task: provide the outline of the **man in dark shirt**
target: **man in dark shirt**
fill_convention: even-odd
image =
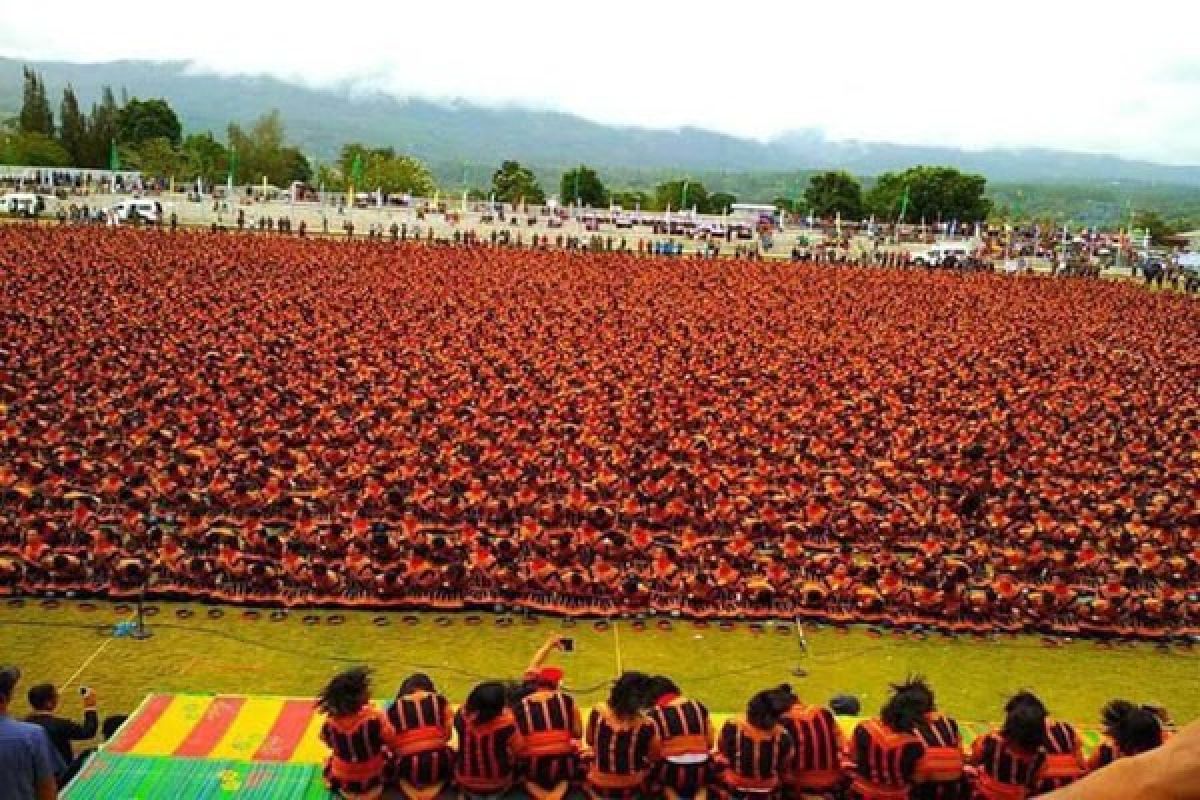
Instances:
[[[14,689],[20,677],[20,671],[13,667],[0,667],[0,800],[54,800],[58,795],[54,773],[62,766],[44,730],[37,726],[12,719],[8,713]]]
[[[40,684],[30,688],[27,695],[30,707],[35,711],[26,718],[27,722],[41,726],[46,732],[54,748],[58,752],[67,768],[60,778],[60,785],[65,785],[76,773],[89,753],[83,753],[76,761],[71,742],[92,740],[96,735],[100,724],[97,709],[98,701],[94,690],[87,689],[83,697],[84,720],[82,725],[65,718],[54,716],[60,700],[57,689],[51,684]]]

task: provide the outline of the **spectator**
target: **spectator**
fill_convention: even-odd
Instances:
[[[791,736],[795,747],[794,761],[789,770],[790,785],[795,795],[822,794],[837,791],[844,782],[841,759],[844,748],[843,735],[832,711],[822,706],[805,704],[797,697],[781,719],[781,723]]]
[[[1122,758],[1066,788],[1044,796],[1042,800],[1200,800],[1200,721],[1196,721],[1162,746],[1129,758]]]
[[[371,704],[369,670],[364,667],[357,667],[336,675],[321,692],[317,699],[317,709],[328,716],[320,732],[320,738],[332,751],[323,772],[329,788],[348,800],[375,800],[382,795],[386,762],[386,746],[392,738],[392,731],[385,715]]]
[[[663,790],[669,800],[695,797],[709,785],[710,755],[715,743],[708,710],[701,702],[684,697],[672,678],[660,675],[650,679],[647,692],[653,704],[647,715],[656,728],[660,744],[660,758],[654,770],[653,784]]]
[[[0,777],[0,800],[53,800],[58,797],[56,774],[63,766],[44,729],[34,724],[13,720],[9,714],[9,708],[15,688],[20,678],[20,671],[14,667],[0,667]]]
[[[28,702],[34,711],[25,721],[42,726],[66,767],[59,784],[64,785],[72,779],[92,751],[84,752],[77,760],[73,752],[72,741],[88,741],[96,736],[99,726],[99,719],[97,709],[98,701],[94,690],[87,689],[82,698],[84,717],[82,724],[55,715],[60,699],[57,689],[51,684],[38,684],[28,691]]]
[[[452,773],[452,754],[449,747],[453,722],[450,706],[446,698],[438,692],[429,676],[423,673],[414,673],[403,682],[395,700],[386,710],[386,717],[394,733],[394,738],[391,745],[394,779],[403,794],[411,800],[437,797]]]
[[[643,794],[652,765],[660,758],[660,742],[655,724],[641,711],[649,702],[649,678],[641,672],[625,672],[614,683],[606,703],[598,704],[590,713],[584,739],[592,758],[586,777],[589,795],[596,800],[630,800]]]
[[[882,709],[879,718],[867,720],[859,724],[853,732],[851,750],[855,765],[848,795],[853,800],[907,800],[910,796],[916,766],[924,751],[924,747],[914,731],[924,716],[924,706],[921,700],[912,692],[894,691]]]
[[[535,655],[525,673],[526,682],[514,710],[518,730],[521,737],[520,764],[525,777],[524,789],[533,800],[562,800],[579,771],[579,742],[583,733],[580,713],[573,697],[561,689],[562,668],[542,665],[552,650],[562,647],[562,640],[556,636],[550,638]]]
[[[970,760],[976,767],[976,796],[981,800],[1025,800],[1031,793],[1046,758],[1046,713],[1041,703],[1029,703],[1026,698],[1030,693],[1022,692],[1012,698],[1005,707],[1006,718],[1001,731],[987,733],[974,741]]]
[[[964,800],[969,797],[970,792],[964,769],[963,743],[957,721],[937,711],[933,691],[922,677],[916,676],[895,689],[900,692],[910,693],[919,705],[923,715],[913,730],[923,744],[924,750],[915,767],[912,800]]]
[[[781,788],[785,771],[792,762],[794,743],[784,727],[779,724],[782,716],[797,700],[787,684],[773,689],[761,691],[752,697],[748,704],[744,715],[727,721],[718,736],[717,749],[719,777],[717,786],[719,795],[727,800],[740,800],[774,794]]]
[[[469,797],[502,795],[512,788],[516,776],[517,758],[521,748],[521,739],[513,713],[507,706],[507,693],[504,684],[493,681],[479,684],[470,692],[464,707],[457,712],[453,723],[458,743],[458,754],[455,767],[455,783]]]
[[[1092,755],[1088,762],[1089,771],[1097,770],[1121,758],[1134,756],[1162,746],[1165,736],[1159,716],[1152,710],[1144,706],[1137,706],[1125,700],[1114,700],[1103,708],[1102,717],[1105,739]]]

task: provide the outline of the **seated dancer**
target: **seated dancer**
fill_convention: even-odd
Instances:
[[[632,800],[644,794],[651,767],[659,758],[660,742],[655,724],[641,711],[648,703],[649,676],[636,672],[625,672],[616,680],[605,703],[598,704],[589,714],[584,737],[588,765],[585,782],[586,792],[596,800]]]
[[[480,683],[470,693],[465,704],[455,715],[453,725],[457,736],[458,750],[455,760],[454,782],[468,798],[492,797],[506,793],[513,787],[517,776],[517,765],[522,742],[513,712],[508,708],[506,687],[501,682]]]
[[[524,790],[535,800],[562,800],[573,782],[579,777],[579,743],[583,735],[581,715],[573,697],[561,688],[563,673],[559,667],[542,665],[552,650],[561,647],[561,639],[556,636],[548,640],[534,656],[524,675],[525,690],[513,709],[520,737],[519,768],[524,778]]]
[[[334,677],[317,697],[317,709],[328,716],[320,731],[320,740],[332,750],[324,768],[324,777],[329,788],[348,800],[376,800],[382,796],[387,765],[387,748],[392,738],[392,731],[385,714],[373,705],[370,698],[369,670],[361,667],[348,670]]]
[[[653,705],[646,714],[656,729],[660,744],[660,756],[652,775],[653,786],[661,788],[669,800],[704,800],[711,775],[710,755],[715,742],[708,710],[702,703],[683,696],[678,686],[669,677],[660,675],[650,679],[647,691]]]
[[[717,778],[714,788],[718,795],[726,800],[771,800],[778,797],[783,786],[786,771],[792,763],[794,746],[791,737],[780,723],[781,717],[795,702],[795,697],[786,685],[756,693],[748,702],[745,713],[726,722],[718,735],[716,753]]]
[[[1088,759],[1087,766],[1089,771],[1100,769],[1119,759],[1134,756],[1161,746],[1167,737],[1160,718],[1152,709],[1122,700],[1114,700],[1105,706],[1102,713],[1102,719],[1105,738]]]

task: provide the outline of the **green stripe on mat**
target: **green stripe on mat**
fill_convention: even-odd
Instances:
[[[332,796],[325,787],[318,766],[303,764],[274,764],[239,762],[223,760],[178,759],[112,754],[100,752],[92,759],[63,795],[65,800],[222,800],[227,797],[245,800],[328,800]]]

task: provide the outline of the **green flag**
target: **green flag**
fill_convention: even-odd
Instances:
[[[901,200],[901,205],[899,215],[899,222],[902,223],[904,219],[909,203],[909,189],[907,185],[905,185]]]
[[[361,154],[356,152],[354,160],[352,164],[351,173],[351,182],[356,190],[362,187],[363,175],[363,164]]]
[[[120,169],[120,161],[115,139],[110,140],[109,165],[109,170],[116,171]]]

